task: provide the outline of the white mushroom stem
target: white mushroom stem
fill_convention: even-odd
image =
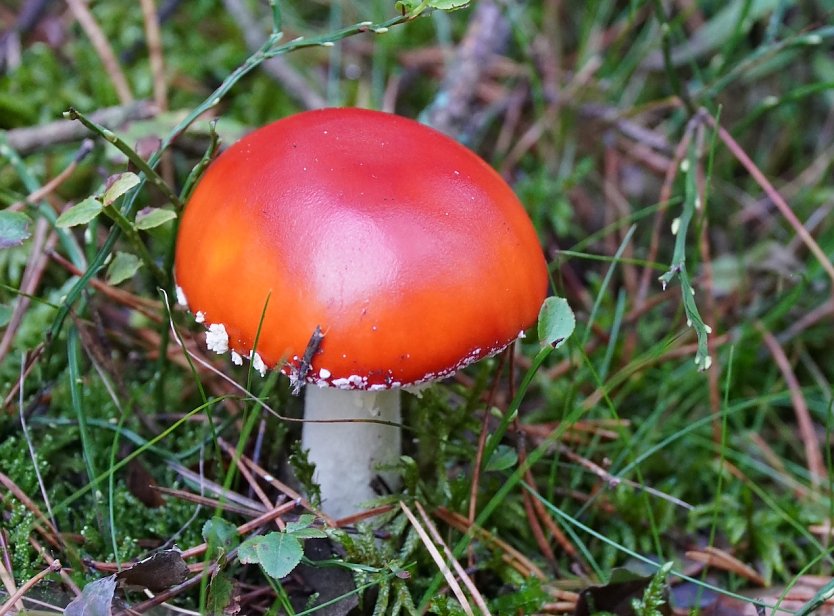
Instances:
[[[321,489],[322,510],[333,518],[340,518],[359,512],[362,504],[380,495],[372,487],[378,484],[377,477],[381,478],[391,490],[399,489],[399,477],[396,472],[379,470],[379,465],[390,465],[397,462],[401,449],[400,427],[368,421],[378,420],[400,424],[400,393],[397,389],[374,392],[307,386],[305,394],[305,422],[302,431],[302,448],[308,451],[308,458],[316,467],[314,479]],[[347,422],[334,420],[356,420]]]

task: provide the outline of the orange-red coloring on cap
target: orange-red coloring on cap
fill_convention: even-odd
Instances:
[[[498,174],[474,153],[442,134],[415,121],[380,112],[355,109],[325,109],[297,114],[256,130],[221,154],[209,167],[188,202],[180,224],[175,269],[179,295],[210,331],[208,344],[217,351],[232,350],[234,359],[249,356],[309,382],[346,388],[373,389],[411,385],[438,378],[505,347],[535,321],[547,287],[547,267],[533,227],[519,200]],[[317,325],[324,335],[308,369],[302,359]],[[251,353],[257,336],[257,355]]]

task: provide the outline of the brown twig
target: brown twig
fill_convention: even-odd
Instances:
[[[0,363],[5,358],[12,346],[16,334],[34,295],[41,282],[48,260],[48,254],[54,247],[57,242],[57,235],[50,231],[50,226],[46,219],[40,217],[35,226],[29,260],[23,274],[17,301],[0,342]]]
[[[267,509],[273,506],[270,500],[258,483],[256,479],[240,457],[235,455],[236,451],[232,451],[224,449],[233,460],[242,476],[244,477],[261,502]],[[285,530],[285,525],[279,517],[276,521],[279,530]]]
[[[453,137],[461,137],[471,133],[474,114],[473,104],[478,86],[496,54],[504,48],[509,37],[510,29],[498,3],[491,0],[481,0],[475,6],[468,23],[466,32],[456,49],[433,103],[425,110],[425,120],[427,124]]]
[[[143,15],[145,34],[146,39],[151,71],[153,78],[153,86],[154,100],[160,111],[168,110],[167,89],[167,83],[165,77],[162,44],[160,26],[154,0],[140,0]]]
[[[165,74],[162,41],[159,19],[154,0],[140,0],[143,16],[144,26],[153,84],[154,100],[160,111],[168,111],[168,94]],[[175,172],[170,152],[165,151],[160,162],[160,173],[168,186],[174,186],[175,180]]]
[[[439,507],[432,513],[450,526],[462,533],[470,533],[479,537],[496,548],[502,551],[502,559],[524,576],[534,576],[542,580],[548,578],[541,569],[521,552],[485,529],[474,524],[470,524],[466,517],[443,507]]]
[[[419,513],[427,531],[435,543],[441,546],[447,559],[451,562],[458,576],[463,582],[482,614],[488,615],[490,613],[483,597],[469,576],[463,569],[455,558],[452,552],[443,540],[434,523],[428,515],[422,505],[419,501],[415,501],[415,506]]]
[[[26,155],[46,147],[79,140],[84,138],[90,133],[87,128],[75,121],[60,120],[38,126],[18,128],[7,131],[5,136],[10,146],[21,155]],[[90,114],[88,119],[108,129],[114,129],[126,122],[146,119],[154,117],[159,111],[157,107],[152,101],[140,100],[125,105],[103,108]]]
[[[284,57],[273,57],[261,64],[262,70],[282,85],[288,95],[308,109],[315,109],[327,106],[326,101],[306,79],[292,67]],[[223,0],[223,4],[226,10],[241,30],[248,49],[253,52],[262,46],[264,33],[258,22],[252,15],[244,2],[240,0]]]
[[[139,312],[144,316],[158,323],[163,321],[160,314],[162,307],[160,302],[139,296],[117,287],[112,286],[97,278],[90,278],[90,284],[107,298]],[[49,254],[51,259],[63,267],[72,275],[80,276],[84,273],[55,251]]]
[[[6,603],[0,606],[0,616],[7,614],[24,595],[33,587],[49,574],[60,571],[62,568],[60,561],[54,560],[49,566],[28,580],[18,589],[16,593],[9,597]]]
[[[90,10],[82,0],[66,0],[74,17],[84,31],[102,62],[106,71],[112,82],[120,100],[123,105],[131,103],[133,98],[128,82],[123,72],[106,36],[96,21]]]
[[[9,565],[0,562],[0,580],[5,588],[8,595],[13,596],[17,593],[17,588]],[[19,613],[23,613],[25,609],[22,599],[17,599],[15,607]]]
[[[474,613],[462,589],[455,578],[446,562],[424,528],[420,524],[418,520],[404,502],[400,501],[399,506],[408,519],[421,541],[440,571],[464,612],[470,616],[474,616]],[[450,558],[451,562],[457,564],[457,562],[454,558]]]
[[[41,557],[45,560],[48,565],[52,565],[55,560],[45,548],[31,535],[27,538],[30,544]],[[65,587],[69,589],[75,596],[79,596],[82,592],[81,590],[66,570],[62,568],[59,574]]]
[[[773,334],[766,329],[762,323],[756,322],[755,326],[763,338],[764,342],[781,372],[789,390],[799,430],[800,437],[804,445],[806,461],[813,485],[818,486],[827,475],[824,461],[814,427],[807,404],[802,393],[801,386],[783,349]]]
[[[495,372],[493,383],[486,401],[485,405],[475,458],[472,469],[472,478],[470,486],[470,492],[468,514],[469,523],[473,523],[476,517],[478,497],[478,492],[480,484],[481,469],[483,462],[483,456],[489,431],[490,421],[490,410],[499,383],[500,375],[502,371],[508,355],[513,350],[509,349],[501,354],[498,367]]]
[[[761,587],[767,586],[767,581],[755,570],[732,555],[724,551],[714,547],[706,547],[705,549],[696,551],[694,550],[685,552],[687,558],[711,567],[734,573]]]
[[[313,513],[318,517],[322,519],[330,526],[335,527],[336,523],[330,517],[314,508],[310,504],[303,496],[276,478],[245,455],[238,454],[233,446],[223,439],[218,439],[218,443],[233,460],[239,459],[253,471],[259,475],[261,479],[269,483],[288,497]]]
[[[28,195],[25,199],[11,204],[6,211],[17,211],[22,209],[28,205],[33,205],[42,200],[53,192],[74,173],[80,163],[92,151],[94,144],[93,139],[85,139],[70,164],[62,171],[37,190]]]
[[[725,129],[709,114],[702,114],[706,121],[717,132],[720,139],[764,191],[806,246],[815,257],[828,275],[832,282],[832,294],[834,294],[834,265],[800,221],[787,203],[741,147]]]

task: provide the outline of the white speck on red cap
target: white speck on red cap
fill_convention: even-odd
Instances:
[[[229,349],[229,338],[224,325],[222,324],[210,324],[206,336],[206,342],[208,350],[213,351],[218,354],[225,354]]]
[[[267,367],[260,355],[258,353],[254,353],[252,357],[252,364],[254,369],[259,373],[261,377],[264,377],[267,369]]]

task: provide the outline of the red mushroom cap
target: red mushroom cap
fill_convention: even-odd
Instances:
[[[235,362],[251,354],[257,367],[281,365],[284,373],[319,384],[346,388],[375,389],[416,384],[446,376],[461,367],[503,349],[535,321],[546,292],[548,277],[545,261],[530,219],[508,185],[479,157],[450,138],[415,121],[386,113],[356,109],[326,109],[296,114],[255,131],[226,150],[211,164],[188,202],[179,229],[175,269],[179,297],[209,329],[208,346],[221,353],[231,348]],[[317,326],[325,334],[308,370],[302,359]],[[257,356],[251,353],[257,336]]]

